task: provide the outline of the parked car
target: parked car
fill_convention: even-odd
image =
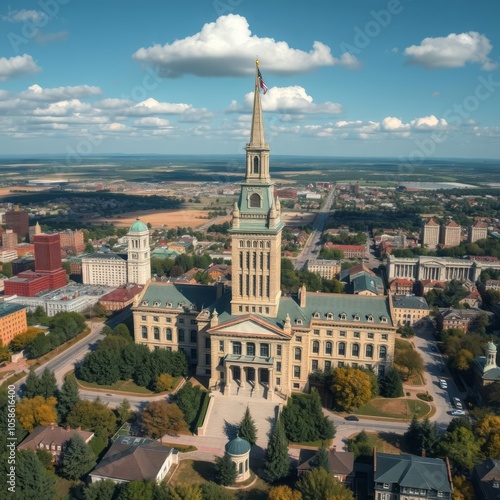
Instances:
[[[454,416],[464,416],[466,415],[465,411],[458,409],[460,410],[455,410],[451,412],[451,415]]]
[[[462,410],[463,408],[463,406],[461,400],[457,397],[453,397],[453,402],[456,408]]]
[[[441,378],[440,380],[439,378],[439,384],[442,389],[447,389],[447,382],[446,380]]]
[[[359,421],[359,419],[356,415],[349,415],[343,418],[347,421],[357,421],[355,422]]]
[[[431,345],[431,350],[435,352],[436,350],[436,346],[435,345]]]

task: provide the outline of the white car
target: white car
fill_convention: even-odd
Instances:
[[[451,412],[451,415],[454,416],[464,416],[466,415],[465,411],[461,410],[455,410]]]
[[[448,385],[447,387],[447,381],[444,379],[439,379],[439,384],[442,389],[447,389]]]
[[[454,397],[453,400],[453,402],[456,408],[460,410],[464,409],[461,401],[458,397]]]

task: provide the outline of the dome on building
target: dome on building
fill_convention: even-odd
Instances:
[[[497,351],[497,349],[496,345],[492,342],[490,342],[487,347],[488,350],[491,351]]]
[[[141,232],[148,231],[148,227],[142,222],[137,218],[130,228],[130,232]]]
[[[226,452],[230,455],[243,455],[249,452],[251,448],[250,443],[244,439],[238,436],[227,443],[225,447]]]

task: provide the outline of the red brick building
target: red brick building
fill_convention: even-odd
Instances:
[[[29,217],[28,212],[17,209],[13,211],[9,211],[5,213],[5,223],[7,229],[12,229],[19,237],[24,238],[29,238]]]
[[[390,290],[393,294],[402,295],[407,295],[413,293],[413,289],[414,283],[412,280],[404,278],[398,278],[393,280],[390,284]]]
[[[366,247],[363,245],[352,245],[334,244],[329,242],[324,245],[325,248],[330,249],[336,249],[341,250],[344,254],[345,258],[366,258]]]
[[[78,230],[72,231],[67,229],[66,231],[59,233],[61,242],[61,248],[65,255],[77,255],[83,252],[85,248],[84,238],[84,234],[82,230]]]

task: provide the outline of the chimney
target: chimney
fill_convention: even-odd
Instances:
[[[219,281],[216,285],[216,299],[220,299],[224,293],[224,283],[220,282]]]
[[[377,455],[376,457],[377,450],[375,446],[373,449],[373,471],[375,474],[377,467]]]
[[[52,423],[50,425],[51,430],[54,430],[55,425],[56,424]]]
[[[421,454],[421,455],[424,459],[426,456],[426,450],[424,449],[422,449]]]

